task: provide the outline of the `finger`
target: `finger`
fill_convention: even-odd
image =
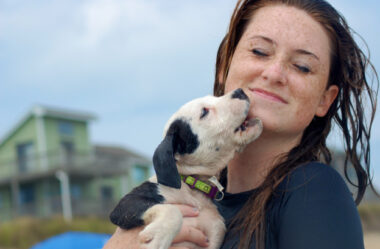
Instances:
[[[178,235],[174,238],[173,242],[174,244],[176,243],[185,241],[190,242],[202,247],[206,247],[209,245],[207,236],[200,230],[195,228],[191,226],[182,226],[181,230]]]
[[[197,246],[194,244],[189,244],[189,243],[185,245],[174,244],[173,243],[169,249],[199,249],[199,246]]]
[[[193,206],[188,205],[176,204],[174,205],[177,206],[181,212],[184,218],[185,217],[195,217],[199,215],[199,209]]]

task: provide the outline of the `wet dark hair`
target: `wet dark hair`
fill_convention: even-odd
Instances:
[[[343,133],[346,154],[344,169],[346,179],[358,189],[355,202],[359,204],[368,185],[374,190],[370,176],[370,146],[369,142],[376,106],[376,101],[379,82],[377,74],[369,59],[358,46],[353,37],[356,33],[352,31],[341,14],[336,11],[330,4],[322,0],[238,0],[237,4],[231,18],[228,31],[221,43],[217,55],[214,88],[214,95],[219,96],[224,94],[224,88],[231,61],[237,45],[255,12],[262,7],[277,4],[295,7],[306,12],[323,27],[329,36],[331,49],[331,65],[327,87],[337,85],[339,89],[339,93],[325,116],[314,118],[304,132],[300,144],[289,151],[269,173],[259,188],[257,194],[249,200],[235,218],[232,224],[236,226],[236,230],[245,231],[240,240],[239,248],[247,248],[254,233],[256,240],[256,249],[264,248],[265,234],[265,208],[276,187],[296,168],[308,162],[319,160],[331,163],[331,154],[325,143],[334,121]],[[347,173],[350,166],[356,171],[357,181],[350,179]],[[371,72],[373,77],[372,82],[368,81],[367,76]]]

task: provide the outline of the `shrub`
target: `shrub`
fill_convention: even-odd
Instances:
[[[35,244],[55,235],[69,231],[80,231],[112,234],[115,230],[117,228],[106,219],[104,219],[93,217],[80,217],[73,219],[73,221],[69,223],[65,222],[62,217],[57,217],[46,219],[41,219],[26,217],[0,224],[0,247],[10,248],[25,249],[29,248]]]

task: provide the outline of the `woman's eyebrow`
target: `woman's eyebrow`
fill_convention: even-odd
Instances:
[[[255,35],[249,38],[251,40],[257,39],[261,39],[270,43],[274,44],[274,45],[276,44],[275,41],[267,37],[260,35]]]
[[[319,61],[320,61],[319,57],[313,53],[309,51],[302,49],[298,49],[294,51],[297,53],[303,55],[308,55],[318,60]]]

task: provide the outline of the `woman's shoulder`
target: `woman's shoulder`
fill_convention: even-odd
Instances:
[[[305,194],[303,197],[309,200],[316,199],[344,198],[348,198],[352,199],[352,195],[342,177],[332,166],[319,162],[311,162],[300,166],[291,172],[280,184],[277,189],[279,191],[290,195],[299,194]]]
[[[342,178],[339,174],[332,166],[316,161],[312,162],[311,162],[301,165],[293,170],[285,181],[292,182],[290,183],[296,184],[305,180],[309,181],[308,182],[312,180],[316,181],[325,179],[326,180],[332,180],[338,178],[342,179]]]
[[[284,179],[276,190],[276,194],[273,197],[269,210],[269,217],[270,229],[276,236],[278,244],[282,245],[281,248],[331,248],[331,243],[340,244],[339,248],[362,248],[362,235],[360,219],[352,196],[345,182],[341,176],[335,169],[328,165],[317,162],[312,162],[299,167],[292,172]]]

